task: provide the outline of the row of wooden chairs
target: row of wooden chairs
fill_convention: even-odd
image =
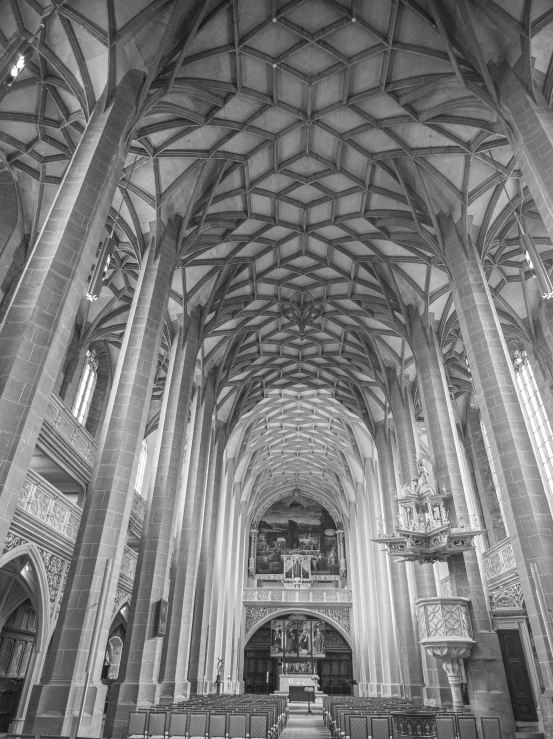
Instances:
[[[331,726],[331,730],[335,739],[389,739],[393,734],[391,715],[377,715],[360,711],[353,712],[346,710],[338,710],[335,721]],[[454,714],[445,712],[436,716],[437,739],[478,739],[477,725],[476,718],[472,715]],[[500,721],[498,717],[481,717],[482,739],[502,739]]]
[[[72,739],[68,736],[51,735],[43,734],[37,734],[15,733],[6,733],[6,739]],[[99,739],[96,737],[88,737],[79,735],[75,739]]]
[[[207,710],[173,711],[162,712],[152,711],[148,713],[140,712],[130,712],[127,739],[247,739],[276,739],[278,732],[275,715],[270,710],[255,709],[255,711],[223,712],[217,709]]]

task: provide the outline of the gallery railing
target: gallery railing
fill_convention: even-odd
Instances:
[[[97,452],[97,444],[95,440],[84,427],[76,419],[60,397],[54,393],[52,393],[45,417],[45,421],[49,424],[66,440],[85,461],[91,468],[94,464]]]
[[[243,598],[244,602],[274,602],[297,603],[352,603],[352,591],[348,589],[311,589],[307,590],[256,588],[249,588],[243,590]]]
[[[76,539],[82,511],[78,506],[72,503],[59,491],[38,474],[30,470],[27,475],[18,503],[18,508],[25,511],[50,529],[65,536],[73,541]]]

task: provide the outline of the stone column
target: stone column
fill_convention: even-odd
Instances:
[[[390,571],[394,608],[397,625],[402,675],[406,697],[423,697],[423,677],[421,655],[413,624],[409,589],[405,562],[391,561],[390,566]],[[376,443],[381,475],[383,501],[386,524],[386,530],[391,530],[394,526],[397,509],[395,502],[395,496],[397,492],[390,435],[386,433],[384,422],[378,422],[376,430]]]
[[[215,552],[215,540],[221,508],[222,471],[226,437],[226,425],[220,424],[214,436],[210,457],[200,554],[194,609],[190,653],[190,660],[188,677],[192,693],[203,693],[204,680],[209,632],[211,597],[213,581],[213,567]]]
[[[70,163],[5,316],[0,336],[0,543],[4,543],[32,457],[49,401],[57,379],[80,303],[86,291],[86,284],[108,215],[130,142],[128,126],[133,117],[143,73],[129,72],[121,81],[110,103],[106,109],[106,91],[99,99]]]
[[[103,657],[126,538],[133,496],[133,488],[155,375],[176,255],[177,221],[170,221],[159,244],[154,237],[144,257],[115,374],[106,423],[101,436],[97,461],[87,495],[60,612],[40,684],[32,692],[25,728],[36,733],[71,734],[80,699],[95,618],[95,607],[99,600],[106,560],[113,560],[114,564],[99,642],[101,646],[96,657],[82,731],[89,735],[100,731],[106,688],[100,681]]]
[[[109,704],[104,731],[111,737],[125,736],[129,712],[155,704],[157,687],[157,675],[163,639],[157,636],[157,623],[160,601],[168,598],[170,560],[172,545],[172,531],[180,472],[182,466],[187,422],[195,370],[195,362],[199,344],[200,312],[195,310],[186,327],[180,330],[174,342],[171,370],[167,378],[159,426],[161,435],[156,473],[141,540],[128,622],[118,681],[111,687]]]
[[[214,692],[217,673],[216,664],[222,656],[222,642],[225,596],[224,592],[225,574],[225,567],[227,560],[227,546],[229,533],[232,523],[232,494],[235,464],[234,458],[227,458],[225,466],[226,473],[220,500],[215,548],[212,572],[210,613],[209,623],[208,646],[206,660],[207,692]]]
[[[546,690],[540,701],[546,734],[553,732],[553,718],[551,666],[551,652],[544,629],[535,586],[530,567],[536,565],[548,608],[553,606],[553,521],[544,486],[516,389],[513,369],[509,359],[500,324],[481,264],[472,243],[462,244],[451,219],[443,219],[447,263],[452,279],[452,291],[468,358],[474,385],[489,443],[495,471],[499,481],[499,493],[507,531],[511,541]]]
[[[452,496],[453,505],[449,507],[452,526],[471,525],[464,490],[469,481],[464,479],[461,463],[461,449],[446,379],[442,353],[432,326],[424,326],[420,314],[410,306],[413,347],[418,369],[418,376],[428,436],[434,461],[436,488],[444,486]],[[469,598],[471,617],[475,634],[476,645],[467,664],[468,688],[472,711],[478,715],[501,715],[504,734],[508,737],[514,729],[514,722],[503,661],[497,635],[493,629],[487,607],[481,575],[475,549],[449,558],[448,563],[457,596]]]
[[[186,496],[182,524],[177,536],[175,551],[174,584],[171,582],[169,623],[163,651],[164,669],[159,695],[161,703],[169,703],[188,699],[190,694],[190,685],[188,681],[188,671],[194,602],[199,560],[206,480],[212,436],[212,420],[215,398],[213,376],[204,377],[202,392],[203,397],[197,406],[188,477],[186,484]]]
[[[337,538],[338,551],[339,565],[339,575],[341,580],[344,581],[347,576],[347,566],[345,553],[344,532],[343,530],[336,530]]]
[[[505,61],[492,70],[499,94],[501,106],[507,115],[509,124],[505,129],[526,183],[551,239],[553,239],[553,111],[537,89],[534,97],[529,94],[509,64]]]
[[[248,566],[248,574],[252,579],[255,575],[256,562],[257,542],[258,532],[255,528],[250,531],[250,554]]]
[[[468,411],[468,433],[470,448],[474,462],[475,472],[479,479],[480,500],[484,515],[490,547],[506,538],[506,531],[496,489],[480,424],[480,408],[471,406]]]
[[[415,422],[409,387],[402,385],[394,370],[390,369],[388,375],[391,408],[394,422],[401,480],[403,485],[410,484],[417,476],[417,457],[419,452],[415,431]],[[447,681],[436,658],[417,646],[423,669],[424,697],[436,701],[440,704],[448,700]],[[417,597],[432,597],[437,595],[435,575],[433,565],[410,564],[416,592],[410,591],[410,603],[414,620],[414,632],[417,637],[417,645],[420,638],[417,614],[414,605]],[[406,575],[409,572],[406,565]]]

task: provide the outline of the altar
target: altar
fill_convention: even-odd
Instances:
[[[319,690],[318,685],[319,678],[317,674],[281,674],[279,678],[279,692],[285,693],[289,693],[290,686],[314,687],[316,693]]]

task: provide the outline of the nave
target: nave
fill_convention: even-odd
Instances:
[[[299,702],[297,703],[291,703],[289,707],[289,716],[287,725],[281,735],[281,739],[324,739],[332,739],[331,731],[323,724],[322,709],[320,703],[310,704],[311,708],[312,714],[307,713],[308,704]]]
[[[216,696],[258,705],[260,724],[276,699],[308,685],[333,699],[425,703],[443,713],[500,723],[502,739],[553,736],[553,9],[547,0],[0,0],[0,730],[19,734],[126,739],[130,715],[159,724],[170,705],[183,714]]]

